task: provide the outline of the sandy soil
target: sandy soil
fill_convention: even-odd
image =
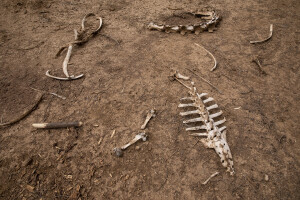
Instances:
[[[0,7],[0,119],[4,123],[17,117],[34,104],[39,93],[29,87],[66,96],[66,101],[51,95],[46,95],[35,111],[18,123],[0,130],[0,199],[197,199],[300,199],[299,100],[299,44],[300,2],[295,0],[239,1],[184,1],[146,0],[141,1],[107,0],[101,1],[65,0],[23,0],[1,0]],[[227,139],[232,152],[236,173],[234,177],[226,173],[214,151],[206,148],[194,137],[189,136],[185,129],[177,107],[180,98],[186,96],[187,90],[175,81],[170,81],[168,77],[171,69],[176,69],[194,80],[199,91],[208,93],[215,98],[227,120]],[[147,30],[146,26],[151,20],[159,23],[183,21],[177,18],[181,12],[213,7],[224,18],[214,33],[205,32],[198,35],[169,34]],[[73,28],[79,29],[82,17],[90,11],[102,17],[104,22],[101,32],[82,46],[74,48],[69,69],[70,73],[76,75],[84,72],[85,78],[69,82],[62,82],[48,78],[44,75],[47,70],[63,77],[61,66],[65,55],[55,58],[58,48],[74,40]],[[127,142],[138,132],[147,112],[154,107],[159,113],[148,125],[147,132],[149,140],[130,147],[121,159],[112,155],[112,149]],[[37,130],[30,126],[36,122],[73,121],[81,120],[85,124],[78,129]],[[210,72],[213,62],[204,50],[194,45],[195,41],[204,46],[214,54],[220,64],[214,72]],[[253,45],[248,42],[269,35],[269,27],[271,23],[275,26],[273,37],[268,42]],[[267,75],[262,75],[251,59],[258,56]],[[194,75],[200,75],[211,82],[219,89],[220,93]],[[221,172],[206,185],[200,184],[216,171]],[[112,130],[117,131],[111,139]]]

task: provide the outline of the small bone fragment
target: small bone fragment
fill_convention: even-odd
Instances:
[[[103,139],[102,137],[101,137],[98,142],[98,145],[100,145]]]
[[[211,69],[210,71],[214,71],[216,69],[217,65],[218,64],[216,59],[211,52],[210,53],[207,49],[200,45],[196,43],[195,44],[195,45],[202,48],[212,57],[214,61],[214,65]]]
[[[255,41],[250,41],[251,44],[262,43],[267,41],[272,37],[273,29],[273,24],[271,24],[270,27],[270,31],[269,35],[266,39]]]
[[[153,109],[151,109],[149,113],[148,111],[148,113],[145,120],[143,126],[142,124],[141,128],[143,131],[146,127],[151,118],[157,116],[155,114],[155,110]]]
[[[210,176],[207,180],[202,183],[204,185],[206,185],[209,181],[210,179],[218,175],[219,173],[220,172],[216,172]]]
[[[122,157],[123,153],[124,150],[127,149],[127,148],[135,143],[140,140],[146,141],[147,139],[147,135],[144,132],[137,134],[134,139],[129,142],[129,143],[124,145],[121,147],[117,147],[112,150],[115,152],[116,156],[121,157]]]
[[[237,110],[241,108],[241,106],[240,106],[233,109]]]
[[[31,125],[34,127],[40,129],[50,129],[63,128],[74,127],[78,127],[82,126],[83,123],[81,122],[76,121],[74,122],[63,122],[47,123],[35,123]]]
[[[116,130],[113,130],[112,135],[111,133],[111,138],[113,138],[114,134],[115,136]]]

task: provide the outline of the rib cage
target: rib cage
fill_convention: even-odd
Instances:
[[[194,16],[197,17],[204,19],[208,19],[209,17],[209,21],[204,22],[196,24],[190,25],[181,25],[175,26],[158,24],[152,23],[154,22],[149,23],[148,28],[148,29],[153,30],[163,31],[167,33],[176,32],[181,33],[179,34],[185,35],[185,33],[194,33],[197,35],[202,32],[206,31],[213,32],[215,28],[216,24],[217,25],[221,18],[213,11],[211,12],[205,12],[210,14],[209,15],[207,18],[208,14],[195,14],[193,13]]]
[[[196,136],[202,136],[207,137],[200,140],[208,148],[214,148],[216,152],[219,156],[221,160],[223,166],[226,167],[228,172],[232,175],[234,174],[233,162],[231,152],[226,139],[226,126],[222,125],[225,123],[226,119],[222,117],[222,111],[218,111],[218,105],[213,103],[214,99],[207,96],[207,93],[197,93],[196,88],[192,81],[192,88],[189,92],[189,97],[185,97],[181,99],[181,102],[178,107],[190,110],[179,113],[181,116],[190,117],[182,122],[190,126],[185,130],[193,132],[189,135]]]

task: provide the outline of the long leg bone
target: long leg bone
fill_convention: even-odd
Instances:
[[[123,151],[135,143],[140,140],[145,141],[146,141],[148,136],[143,132],[138,134],[137,134],[134,139],[133,139],[128,143],[120,147],[117,147],[112,150],[115,152],[116,156],[121,157],[123,155]]]
[[[155,111],[154,109],[151,109],[150,112],[149,111],[144,122],[142,126],[141,127],[141,128],[143,131],[146,127],[151,118],[156,116]]]

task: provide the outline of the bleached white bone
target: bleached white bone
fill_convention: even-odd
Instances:
[[[194,111],[181,112],[180,115],[183,116],[195,114],[199,114],[199,111],[197,110],[192,110]]]
[[[225,121],[226,123],[226,119],[225,118],[223,119],[218,121],[213,124],[216,126],[217,126],[224,123]]]
[[[191,131],[205,129],[206,131],[207,127],[204,125],[200,126],[198,126],[186,128],[186,131]]]
[[[127,149],[127,148],[135,143],[140,140],[146,141],[147,139],[147,134],[146,136],[145,132],[143,132],[138,134],[137,134],[134,139],[129,142],[129,143],[122,146],[121,149],[123,150]]]
[[[184,124],[196,122],[203,122],[203,118],[201,117],[197,117],[199,118],[195,118],[183,121]]]
[[[206,93],[200,93],[202,94],[197,94],[198,97],[201,98],[204,96],[209,95]]]
[[[220,132],[224,131],[224,130],[228,127],[224,126],[220,128],[219,129]]]
[[[209,116],[211,119],[221,116],[223,113],[224,112],[220,111],[214,114],[209,115]]]
[[[189,100],[193,101],[195,99],[192,97],[184,97],[180,99],[181,101],[185,100]]]
[[[215,104],[206,108],[208,111],[219,107],[217,106],[219,105]]]
[[[195,103],[191,103],[189,104],[179,104],[178,106],[179,108],[186,107],[195,107]]]
[[[215,100],[211,97],[207,98],[209,99],[203,100],[203,102],[204,104]]]
[[[145,120],[143,125],[141,127],[142,130],[146,128],[147,125],[151,118],[157,116],[155,114],[155,110],[153,109],[151,109],[149,113],[148,111],[148,113]]]
[[[206,133],[193,133],[189,135],[193,136],[208,136],[208,134]]]

